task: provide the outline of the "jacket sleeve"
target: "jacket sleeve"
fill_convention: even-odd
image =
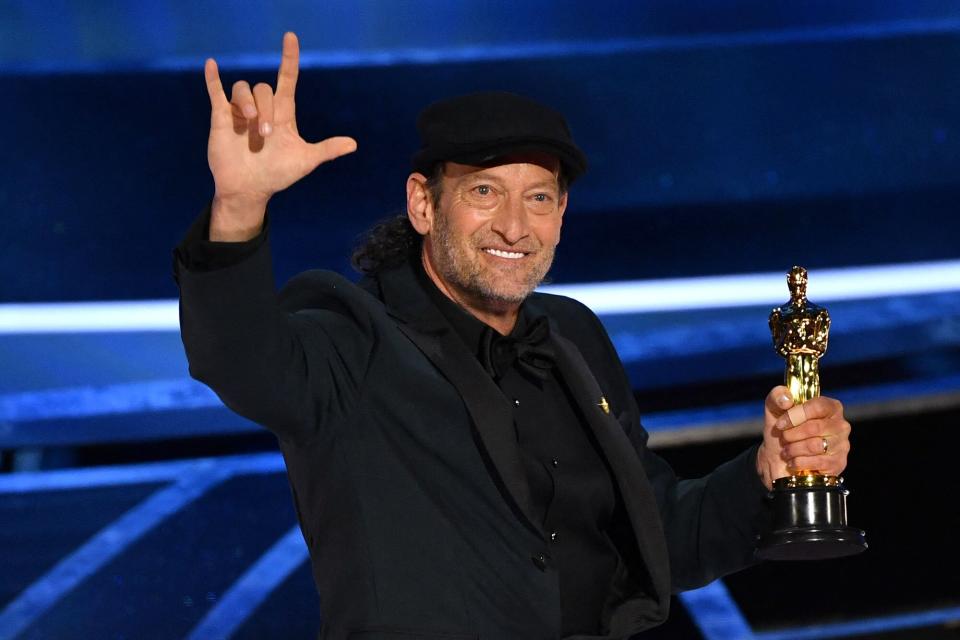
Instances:
[[[734,458],[722,464],[702,478],[680,480],[668,462],[648,448],[648,434],[640,422],[639,411],[627,374],[608,335],[599,320],[591,313],[604,343],[598,350],[612,367],[618,382],[611,381],[611,388],[618,388],[620,406],[628,408],[631,418],[624,426],[651,483],[657,500],[669,552],[672,591],[676,592],[696,588],[753,564],[757,536],[772,525],[772,512],[767,490],[756,471],[757,445],[752,446]],[[611,371],[609,364],[604,370]]]
[[[754,555],[757,535],[769,527],[771,516],[767,490],[757,475],[755,463],[758,445],[754,445],[733,459],[723,463],[706,476],[695,479],[678,479],[673,470],[660,456],[643,447],[643,463],[656,494],[669,550],[672,591],[677,592],[700,587],[718,578],[745,568],[755,562]],[[638,425],[642,439],[646,438],[646,431]]]
[[[174,260],[175,280],[178,264],[193,272],[205,272],[232,266],[250,257],[261,247],[268,237],[269,221],[269,214],[265,217],[263,229],[256,237],[244,242],[218,242],[209,240],[209,232],[211,208],[209,204],[189,228],[178,246],[174,249]]]
[[[275,290],[269,241],[265,237],[216,264],[214,268],[187,268],[180,245],[174,256],[174,276],[180,288],[180,327],[191,376],[212,388],[229,409],[270,429],[281,438],[302,441],[323,433],[328,425],[347,421],[356,401],[370,354],[370,319],[357,306],[343,303],[339,298],[353,285],[336,275],[313,272],[313,277],[299,277],[293,286],[316,287],[310,308],[282,310]],[[209,221],[209,210],[196,221],[188,236]]]

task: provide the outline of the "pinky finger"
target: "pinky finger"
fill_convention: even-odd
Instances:
[[[218,69],[218,65],[214,59],[210,58],[205,61],[204,72],[205,80],[214,118],[224,114],[228,119],[230,116],[230,105],[224,92]]]

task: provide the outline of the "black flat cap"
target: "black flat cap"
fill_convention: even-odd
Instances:
[[[452,98],[436,102],[425,108],[418,116],[417,127],[423,147],[412,157],[413,170],[429,175],[438,162],[449,161],[477,165],[484,164],[503,155],[531,151],[541,151],[557,157],[569,183],[586,171],[587,159],[573,141],[566,121],[559,112],[528,98],[507,92],[482,92]]]

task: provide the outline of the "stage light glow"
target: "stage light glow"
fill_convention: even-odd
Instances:
[[[405,47],[374,49],[302,50],[300,62],[301,69],[331,69],[469,63],[522,59],[617,55],[644,52],[682,51],[711,48],[740,47],[883,39],[953,33],[960,31],[960,20],[946,17],[930,19],[901,19],[872,22],[715,33],[652,35],[603,39],[569,40],[434,47]],[[165,50],[156,50],[153,55],[115,60],[69,59],[0,62],[0,75],[20,74],[101,73],[144,71],[176,72],[202,69],[206,55],[168,55]],[[279,57],[274,53],[245,53],[225,52],[215,56],[222,70],[275,70]]]
[[[146,300],[139,301],[68,302],[56,303],[17,303],[0,305],[0,334],[65,333],[148,331],[179,331],[178,304],[177,300]]]
[[[231,476],[229,469],[210,465],[196,471],[157,491],[102,529],[23,590],[0,611],[0,640],[12,640],[57,604],[87,578],[101,569],[125,550],[164,521]]]
[[[204,458],[118,465],[107,465],[96,467],[20,472],[0,475],[0,495],[60,491],[152,483],[172,483],[182,478],[205,473],[215,468],[232,475],[264,475],[284,472],[285,465],[281,455],[275,452],[220,456],[213,458]]]
[[[226,640],[232,637],[236,632],[256,610],[296,569],[309,560],[308,550],[299,526],[294,526],[273,545],[229,587],[188,635],[186,640]]]
[[[784,269],[783,273],[775,272],[641,281],[632,281],[546,286],[541,291],[572,297],[584,303],[599,315],[604,315],[751,306],[773,306],[784,303],[789,297]],[[811,270],[808,296],[815,302],[822,302],[925,294],[960,290],[960,261],[949,261]]]
[[[920,628],[954,624],[960,619],[960,607],[948,607],[905,614],[864,619],[844,622],[755,633],[755,640],[816,640],[847,637],[872,637],[878,634],[891,633],[899,630]]]
[[[740,609],[732,597],[722,580],[718,579],[701,588],[680,593],[679,597],[706,640],[753,640],[754,636],[751,628]]]
[[[540,291],[567,296],[581,301],[599,315],[607,315],[752,306],[773,306],[785,302],[788,297],[784,272],[762,273],[651,280],[640,280],[543,286]],[[154,331],[175,331],[179,329],[177,300],[126,301],[63,303],[20,303],[0,305],[0,335],[11,334]],[[821,302],[926,294],[960,290],[960,260],[813,270],[808,291],[812,301]]]

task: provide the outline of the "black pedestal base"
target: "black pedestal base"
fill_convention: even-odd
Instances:
[[[773,531],[760,537],[756,554],[758,558],[766,560],[811,560],[828,559],[853,555],[864,551],[867,547],[864,531],[847,526],[846,497],[849,492],[841,486],[842,480],[828,478],[836,484],[818,483],[814,486],[790,486],[787,482],[776,481],[773,494],[774,522]]]
[[[758,558],[766,560],[810,560],[838,558],[858,554],[867,548],[863,530],[848,527],[837,529],[798,528],[791,530],[775,531],[761,538],[756,554]]]

